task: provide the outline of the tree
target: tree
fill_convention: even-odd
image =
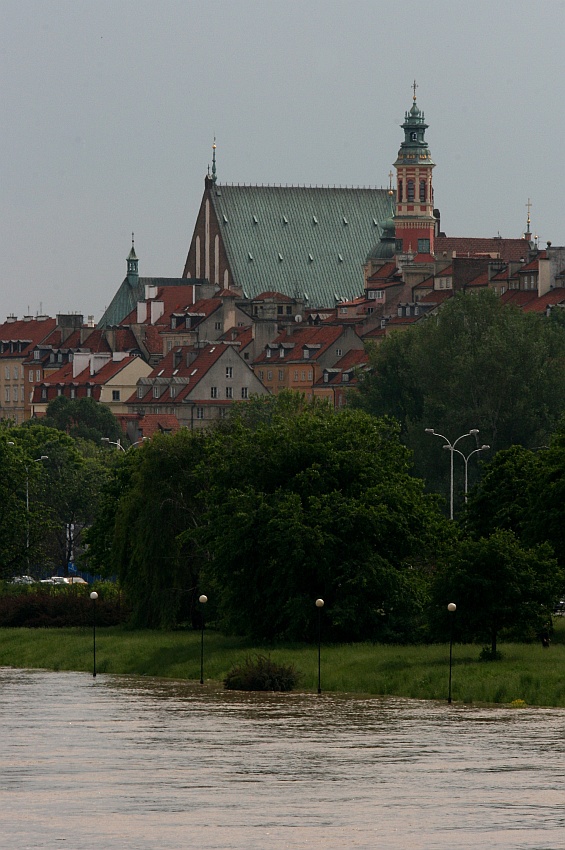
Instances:
[[[423,495],[422,483],[410,475],[410,457],[398,439],[398,428],[391,420],[377,420],[358,411],[345,410],[336,414],[325,404],[305,405],[303,399],[282,395],[279,412],[272,402],[261,409],[270,411],[263,420],[254,410],[251,429],[236,420],[210,443],[208,461],[209,489],[203,521],[181,537],[198,543],[203,565],[201,577],[219,598],[219,618],[226,629],[262,639],[314,637],[313,600],[320,595],[326,600],[325,618],[334,639],[416,639],[423,602],[422,577],[449,535],[433,498]]]
[[[531,448],[545,444],[565,409],[565,327],[536,314],[525,314],[516,308],[505,305],[489,290],[473,294],[457,293],[437,314],[421,320],[412,329],[392,335],[372,352],[372,371],[361,379],[359,391],[351,402],[378,416],[389,414],[399,419],[406,444],[414,450],[416,471],[437,488],[448,479],[448,466],[440,442],[425,435],[424,428],[431,427],[452,441],[472,428],[480,428],[480,441],[489,444],[494,452],[518,444]],[[462,489],[462,465],[456,462],[457,488]],[[471,476],[476,467],[470,466]]]
[[[470,493],[465,517],[466,527],[474,536],[485,537],[494,532],[502,529],[511,531],[521,538],[530,516],[532,497],[532,483],[543,460],[541,453],[536,453],[517,445],[497,453],[489,464],[485,464],[481,480]]]
[[[455,547],[449,558],[442,564],[435,577],[432,595],[434,611],[443,611],[449,602],[457,603],[457,626],[459,639],[466,641],[490,641],[492,657],[496,655],[499,633],[504,630],[515,639],[528,639],[538,634],[550,620],[555,602],[562,589],[564,575],[552,555],[550,547],[546,544],[528,549],[523,547],[512,531],[498,530],[489,536],[474,540],[467,538]]]
[[[108,408],[91,397],[83,397],[75,399],[70,399],[61,395],[48,404],[46,415],[42,421],[44,425],[55,428],[64,432],[74,438],[80,438],[98,443],[103,437],[116,440],[123,435],[116,419]]]

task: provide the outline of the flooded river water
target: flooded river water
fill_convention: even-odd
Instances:
[[[505,850],[559,850],[565,847],[565,710],[488,708],[393,699],[368,699],[331,695],[266,695],[226,692],[198,684],[81,673],[62,673],[0,669],[0,847],[10,850],[66,848],[70,850],[280,850],[369,848],[427,850],[442,848]]]

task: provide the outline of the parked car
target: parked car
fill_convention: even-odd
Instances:
[[[28,575],[22,575],[18,576],[13,576],[10,582],[12,584],[18,584],[29,585],[35,583],[35,579]]]

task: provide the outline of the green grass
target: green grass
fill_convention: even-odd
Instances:
[[[565,622],[558,621],[552,646],[546,650],[539,644],[500,644],[503,660],[495,662],[479,662],[480,645],[455,645],[453,649],[452,694],[454,702],[473,703],[506,703],[522,699],[527,705],[565,706]],[[321,651],[321,683],[323,691],[378,695],[387,695],[430,700],[445,700],[447,696],[449,647],[444,645],[391,646],[364,644],[323,645]],[[101,673],[129,674],[177,679],[200,680],[200,632],[133,631],[114,627],[96,629],[97,671]],[[92,671],[92,630],[70,628],[66,629],[0,629],[0,666],[85,671]],[[317,645],[296,645],[258,646],[241,639],[206,630],[204,649],[205,681],[220,684],[230,668],[250,654],[261,653],[270,655],[274,661],[295,666],[302,674],[299,690],[317,691]]]

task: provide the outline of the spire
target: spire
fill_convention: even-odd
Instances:
[[[527,214],[527,221],[526,230],[524,234],[524,239],[530,243],[532,238],[531,228],[531,224],[530,211],[532,204],[530,199],[528,197],[528,201],[525,206],[526,206],[528,211]]]
[[[132,231],[132,245],[131,249],[127,258],[127,274],[128,278],[138,278],[138,259],[135,251],[134,242],[134,234]]]
[[[214,140],[212,148],[213,152],[212,165],[212,182],[215,184],[217,180],[216,167],[216,138],[214,135]]]

